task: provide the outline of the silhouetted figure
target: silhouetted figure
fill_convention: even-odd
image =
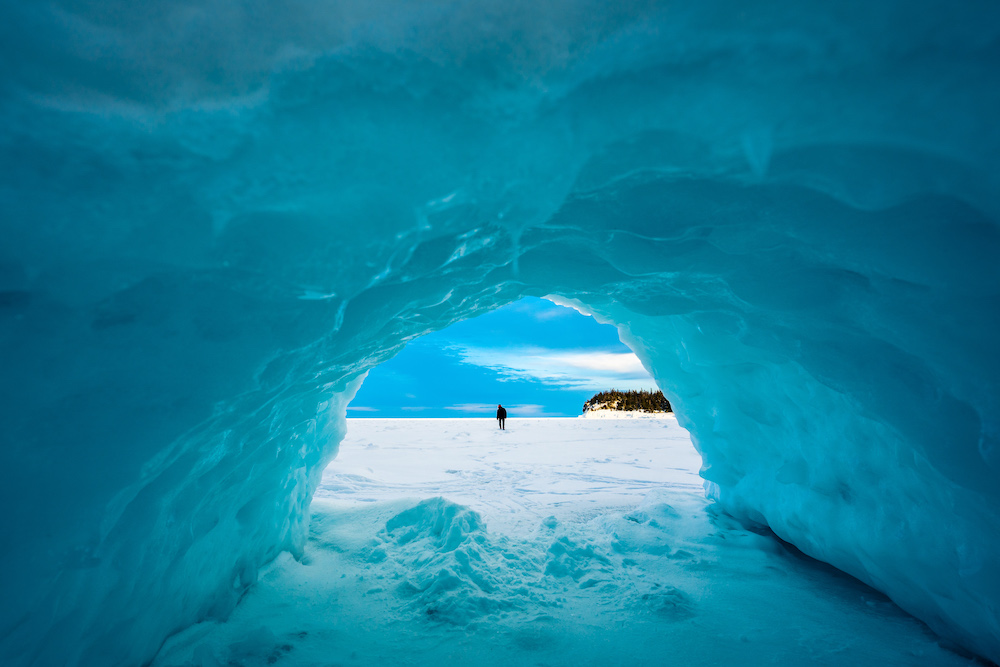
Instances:
[[[507,415],[507,411],[501,406],[503,405],[498,404],[497,412],[496,417],[499,423],[499,427],[501,430],[505,430],[505,420]]]

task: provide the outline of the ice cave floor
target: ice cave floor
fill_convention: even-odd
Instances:
[[[672,417],[653,419],[511,419],[502,433],[490,419],[352,419],[338,457],[326,471],[312,507],[311,535],[301,563],[285,553],[266,569],[226,623],[202,623],[169,639],[154,662],[154,666],[359,665],[807,665],[958,665],[978,662],[951,650],[925,626],[871,588],[713,510],[697,474],[700,461],[685,430]]]

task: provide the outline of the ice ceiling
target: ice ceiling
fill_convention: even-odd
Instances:
[[[134,665],[149,659],[165,636],[204,617],[226,615],[266,561],[282,550],[301,551],[311,492],[344,431],[343,413],[365,370],[395,354],[407,340],[527,295],[557,294],[616,324],[680,412],[704,458],[709,491],[733,514],[768,524],[781,538],[884,591],[939,632],[994,661],[1000,659],[1000,382],[1000,132],[1000,6],[992,2],[442,2],[400,3],[194,0],[185,3],[65,0],[0,6],[0,365],[2,372],[0,654],[6,665]]]

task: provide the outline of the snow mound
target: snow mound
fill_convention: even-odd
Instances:
[[[999,4],[918,0],[745,3],[711,0],[684,7],[584,0],[583,4],[440,2],[344,3],[335,11],[305,3],[248,1],[223,10],[209,2],[96,2],[2,4],[4,77],[0,77],[0,366],[3,370],[0,497],[7,545],[0,557],[0,620],[0,660],[11,665],[130,665],[146,663],[168,635],[206,618],[225,618],[256,579],[258,568],[284,550],[302,556],[311,497],[343,434],[345,408],[365,373],[414,338],[528,295],[553,294],[616,325],[692,432],[711,496],[733,514],[768,526],[805,552],[876,586],[932,627],[991,660],[1000,660],[1000,571],[993,565],[1000,548],[1000,187]]]
[[[641,510],[623,517],[620,513],[604,516],[580,527],[562,526],[550,518],[543,520],[536,535],[516,538],[488,533],[482,516],[466,507],[439,497],[424,500],[390,518],[362,559],[384,580],[401,579],[392,589],[405,606],[430,622],[470,627],[514,615],[527,616],[561,605],[567,590],[588,591],[593,588],[604,606],[628,598],[635,598],[632,604],[648,606],[658,613],[678,619],[689,616],[694,605],[682,591],[673,587],[637,593],[620,560],[640,554],[658,556],[671,552],[665,541],[670,528],[668,517],[677,518],[669,506],[655,504],[647,510],[661,519],[659,523]]]
[[[523,576],[534,568],[530,562],[522,562],[522,556],[507,548],[504,540],[491,540],[480,514],[439,497],[425,500],[389,519],[381,536],[382,544],[374,548],[370,558],[373,562],[392,561],[396,572],[406,573],[396,588],[398,594],[420,610],[427,620],[458,625],[470,625],[483,617],[519,607],[535,596],[522,582]]]
[[[416,506],[395,516],[386,523],[385,532],[388,540],[399,546],[421,539],[429,541],[431,544],[417,550],[420,554],[432,551],[447,552],[453,551],[469,540],[481,541],[486,529],[478,513],[440,498],[433,498],[422,502]]]

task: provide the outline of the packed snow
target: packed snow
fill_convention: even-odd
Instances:
[[[703,497],[699,458],[686,431],[673,418],[619,419],[510,419],[504,432],[490,419],[350,419],[339,457],[327,468],[313,503],[309,542],[301,563],[285,555],[269,566],[227,622],[200,624],[169,640],[153,667],[384,665],[690,665],[872,665],[955,666],[972,664],[875,590],[801,554],[761,528],[747,529]]]

